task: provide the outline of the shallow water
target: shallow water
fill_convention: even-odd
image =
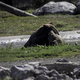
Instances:
[[[6,37],[8,36],[4,37],[0,37],[0,46],[3,47],[7,47],[7,48],[11,46],[14,48],[22,47],[28,40],[30,36],[31,35],[23,35],[19,36],[10,36]]]
[[[74,43],[80,44],[80,30],[75,30],[77,31],[66,31],[62,32],[61,30],[60,35],[60,37],[67,43],[72,43],[76,44]]]
[[[9,46],[13,46],[14,48],[18,48],[23,46],[28,40],[30,36],[31,35],[22,35],[20,36],[12,36],[0,37],[0,46],[3,47],[7,47],[8,49]],[[80,30],[75,30],[77,31],[63,31],[65,32],[61,31],[59,32],[60,34],[60,36],[65,42],[70,44],[71,43],[76,44],[74,43],[80,44]]]

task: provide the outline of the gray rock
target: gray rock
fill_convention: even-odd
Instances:
[[[60,80],[58,79],[63,80],[74,80],[72,78],[65,74],[59,74],[59,76],[57,76],[57,79]]]
[[[10,68],[12,69],[8,68],[5,68],[1,66],[0,67],[0,76],[1,80],[7,80],[5,79],[10,80],[10,79],[17,80],[15,79],[20,80],[80,80],[80,64],[76,63],[78,62],[73,62],[67,61],[64,59],[58,59],[57,61],[52,64],[48,64],[47,66],[47,64],[44,66],[39,63],[41,62],[29,62],[28,64],[20,65],[22,66],[17,66],[15,65]],[[68,73],[72,73],[73,74],[68,74]],[[51,69],[52,70],[49,69],[50,67]]]
[[[50,74],[52,75],[49,76],[45,74],[41,74],[36,77],[36,80],[74,80],[68,76],[64,74],[59,74],[56,70],[52,70]]]
[[[11,69],[11,76],[13,79],[17,79],[16,78],[20,80],[26,79],[33,76],[33,74],[32,70],[34,70],[34,67],[30,65],[26,64],[24,67],[24,65],[20,66],[13,66]]]
[[[9,68],[7,68],[0,66],[0,78],[3,79],[5,77],[10,76],[10,72],[11,73]]]
[[[80,65],[78,63],[66,62],[57,62],[55,63],[54,64],[54,69],[55,69],[60,72],[64,71],[65,73],[72,72],[74,68],[75,68]]]
[[[42,64],[40,62],[30,62],[27,64],[34,66],[32,67],[37,68]]]
[[[34,71],[35,76],[37,76],[41,74],[46,74],[48,71],[47,67],[43,66],[39,66],[36,70],[35,68]]]
[[[42,74],[38,76],[37,75],[36,80],[50,80],[50,78],[46,75]]]
[[[50,74],[50,76],[56,77],[60,75],[59,74],[58,71],[57,71],[53,69],[50,71],[51,76]]]
[[[66,75],[66,79],[64,80],[72,80],[74,79]]]
[[[50,71],[51,76],[50,74],[50,76],[57,79],[58,80],[72,80],[72,78],[71,78],[65,74],[59,74],[58,71],[57,71],[53,69],[53,70]]]
[[[67,62],[55,62],[51,64],[45,64],[44,67],[45,65],[48,69],[49,70],[55,69],[56,70],[61,73],[62,72],[68,73],[69,72],[73,72],[73,69],[79,66],[80,64],[79,64],[75,62],[69,62],[71,61]]]
[[[80,66],[79,66],[75,68],[74,67],[73,74],[74,72],[74,77],[80,79]]]
[[[36,15],[40,16],[38,15],[51,14],[56,13],[69,14],[74,14],[76,10],[76,6],[71,3],[63,1],[64,2],[56,2],[56,3],[52,1],[48,3],[39,8],[32,13]]]
[[[22,79],[25,80],[35,80],[35,78],[34,77],[30,77],[26,79]]]
[[[55,62],[70,62],[68,60],[64,59],[59,59]]]

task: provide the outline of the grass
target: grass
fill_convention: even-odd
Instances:
[[[62,31],[72,30],[76,30],[80,29],[80,15],[63,15],[59,14],[47,15],[35,17],[28,17],[30,16],[24,17],[16,16],[5,11],[0,11],[0,36],[5,36],[20,35],[24,35],[31,34],[38,29],[40,29],[38,28],[44,24],[51,22],[49,21],[53,22],[53,23],[57,29],[57,30]],[[67,45],[63,44],[65,45],[53,46],[39,46],[39,45],[35,47],[24,48],[22,49],[20,48],[14,49],[11,44],[10,47],[6,48],[4,48],[0,47],[0,62],[7,61],[13,61],[18,60],[29,59],[40,58],[59,57],[75,56],[80,54],[80,45]],[[29,10],[27,11],[31,13],[32,10]]]
[[[53,22],[53,23],[57,29],[57,30],[62,31],[71,30],[75,30],[80,29],[80,22],[79,24],[80,20],[80,15],[63,15],[59,14],[47,15],[35,17],[28,17],[30,16],[24,17],[16,16],[5,11],[0,11],[0,36],[5,36],[20,35],[24,35],[31,34],[38,29],[40,29],[38,28],[44,24],[46,24],[50,22],[50,21]],[[28,12],[32,13],[30,12],[34,10],[28,10]]]
[[[80,54],[80,45],[66,45],[52,46],[43,46],[37,45],[36,47],[32,47],[26,48],[23,47],[23,49],[19,48],[15,49],[11,47],[9,48],[0,48],[0,62],[5,61],[10,61],[21,60],[25,59],[25,60],[29,59],[33,59],[37,58],[35,59],[40,58],[46,58],[61,57],[68,57],[75,56]]]

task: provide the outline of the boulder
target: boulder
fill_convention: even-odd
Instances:
[[[38,76],[37,75],[36,80],[50,80],[49,76],[42,74]]]
[[[5,77],[9,77],[11,72],[10,73],[10,69],[8,68],[7,68],[0,66],[0,78],[3,79]]]
[[[68,60],[64,59],[59,59],[55,62],[70,62]]]
[[[80,64],[78,63],[69,61],[65,59],[58,59],[57,61],[51,64],[52,63],[48,64],[50,63],[46,64],[43,65],[45,66],[49,69],[47,70],[50,70],[54,69],[61,73],[68,73],[73,72],[74,68],[78,67]]]
[[[1,66],[0,67],[0,79],[3,80],[80,80],[80,64],[76,62],[71,62],[65,59],[58,59],[56,62],[52,63],[52,65],[48,63],[50,65],[44,64],[46,65],[41,65],[41,63],[39,62],[30,62],[27,64],[26,64],[19,66],[13,65],[15,66],[13,66],[9,69],[10,68],[5,68]],[[71,75],[67,74],[69,73],[74,73]],[[50,69],[51,67],[51,71]]]
[[[57,80],[74,80],[67,75],[65,74],[59,74],[58,71],[57,71],[53,69],[53,71],[52,69],[50,75],[51,73],[51,77],[56,77]]]
[[[40,27],[37,31],[33,33],[27,42],[24,46],[25,47],[29,47],[39,45],[47,45],[45,46],[52,45],[58,45],[58,43],[62,43],[62,40],[59,36],[59,32],[58,31],[52,23],[48,23],[50,24],[45,24],[41,26],[43,27]]]
[[[48,70],[46,66],[40,66],[36,69],[34,69],[34,75],[37,76],[41,74],[47,74]]]
[[[55,70],[54,70],[50,73],[51,75],[50,76],[43,74],[38,75],[35,80],[74,80],[65,74],[60,74]]]
[[[52,1],[48,3],[39,8],[32,13],[36,15],[38,15],[36,16],[47,14],[59,13],[64,14],[72,14],[76,13],[76,6],[73,4],[68,2],[62,1],[64,2],[54,2]]]
[[[25,80],[35,80],[35,78],[34,77],[30,77],[26,79],[22,79]]]
[[[15,66],[17,65],[12,66],[11,71],[11,77],[15,80],[15,79],[22,80],[30,78],[28,77],[33,77],[33,73],[32,70],[34,70],[34,67],[30,65],[26,64],[21,66]]]
[[[39,67],[41,64],[40,62],[29,62],[28,64],[33,66],[35,69]]]
[[[59,80],[55,77],[49,77],[48,75],[42,74],[38,76],[37,76],[35,80]]]
[[[75,77],[79,79],[80,79],[80,66],[79,66],[75,68],[74,69],[73,71],[74,75],[73,73],[75,79]]]

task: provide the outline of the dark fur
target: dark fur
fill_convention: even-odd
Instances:
[[[48,46],[49,45],[49,41],[48,36],[49,38],[49,32],[51,31],[55,32],[53,33],[59,35],[58,31],[57,30],[54,26],[54,24],[53,26],[51,22],[50,24],[45,24],[41,26],[43,27],[40,27],[37,31],[32,34],[28,41],[24,46],[25,47],[29,47],[34,46],[38,44],[39,45],[47,45]]]

